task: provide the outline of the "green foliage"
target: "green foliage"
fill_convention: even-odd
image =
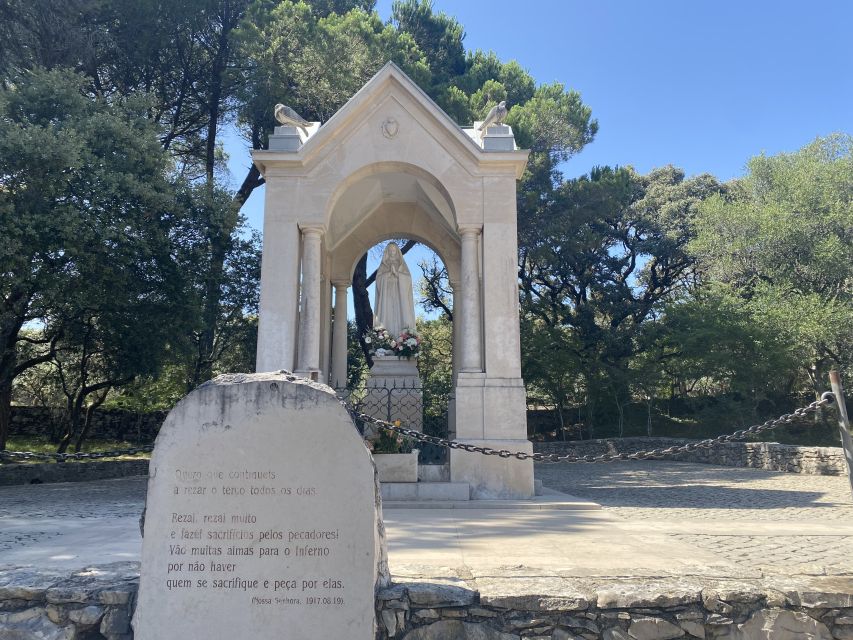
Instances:
[[[520,222],[520,259],[524,376],[559,408],[585,397],[588,404],[606,401],[619,407],[630,400],[630,360],[642,350],[643,324],[661,314],[665,304],[688,287],[694,263],[686,251],[692,221],[699,201],[719,188],[709,176],[685,180],[683,173],[670,167],[641,176],[629,169],[596,169],[588,176],[565,182],[541,195],[530,217]]]
[[[530,100],[522,104],[513,105],[505,121],[515,128],[517,142],[521,147],[550,153],[560,161],[564,161],[581,150],[584,146],[592,141],[598,129],[598,121],[591,118],[591,109],[583,103],[579,93],[572,90],[566,91],[564,85],[557,83],[539,86]]]
[[[376,14],[355,8],[342,15],[317,16],[307,3],[287,1],[272,6],[262,2],[253,4],[236,36],[241,54],[247,62],[246,81],[239,90],[241,122],[250,127],[260,121],[269,132],[274,124],[270,105],[280,102],[287,103],[308,119],[327,120],[388,60],[393,60],[419,82],[428,83],[429,68],[412,37],[382,23]]]
[[[418,48],[427,58],[434,84],[442,85],[465,72],[466,65],[463,41],[465,35],[463,27],[455,19],[443,13],[433,14],[433,0],[395,0],[392,6],[392,23],[396,25],[398,31],[409,34],[413,39]]]
[[[418,319],[417,330],[421,338],[421,351],[418,361],[419,376],[422,384],[424,396],[424,405],[429,406],[433,405],[432,398],[443,399],[450,395],[452,384],[452,322],[443,316],[433,320]]]
[[[691,245],[701,264],[706,278],[717,283],[749,310],[751,320],[786,343],[791,355],[811,380],[816,392],[825,387],[827,368],[850,369],[853,343],[853,170],[853,138],[842,134],[816,140],[796,153],[754,157],[748,164],[748,174],[734,186],[727,197],[710,198],[702,207],[697,224],[697,238]]]
[[[1,331],[0,386],[10,390],[13,378],[34,365],[51,360],[70,409],[74,429],[87,396],[128,382],[137,376],[155,374],[162,362],[163,349],[170,331],[180,331],[187,317],[182,308],[183,280],[174,263],[170,233],[182,216],[165,174],[170,165],[145,114],[146,103],[136,100],[91,100],[82,94],[83,78],[69,72],[36,70],[17,76],[10,88],[0,92],[0,232],[6,241],[0,254],[0,289],[4,293],[0,311]],[[51,347],[25,361],[17,344],[30,339],[21,327],[36,320],[42,328],[37,342]]]

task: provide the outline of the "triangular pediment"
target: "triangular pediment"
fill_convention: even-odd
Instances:
[[[349,100],[296,150],[291,152],[263,151],[253,153],[255,161],[263,173],[268,165],[311,167],[337,147],[346,143],[358,129],[363,127],[371,118],[375,120],[379,111],[387,111],[390,115],[372,124],[371,136],[380,140],[384,137],[392,139],[404,133],[401,129],[411,123],[401,121],[393,112],[403,114],[403,119],[412,121],[420,132],[433,139],[449,154],[473,173],[480,173],[479,168],[492,166],[513,167],[519,178],[526,163],[527,151],[485,151],[472,131],[463,129],[449,116],[407,75],[394,62],[388,62]]]

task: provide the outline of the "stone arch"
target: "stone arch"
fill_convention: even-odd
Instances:
[[[363,221],[367,227],[363,230],[355,230],[340,242],[331,253],[330,280],[351,282],[353,272],[358,261],[371,248],[380,242],[396,238],[409,238],[422,243],[438,255],[447,269],[450,282],[458,282],[461,259],[461,246],[457,237],[442,227],[435,225],[425,229],[414,228],[408,224],[393,225],[394,218],[401,219],[411,209],[418,209],[412,204],[382,204]],[[412,210],[413,215],[419,213]]]
[[[390,202],[419,204],[422,211],[414,213],[432,215],[433,221],[444,226],[450,234],[456,237],[457,219],[457,207],[453,196],[445,184],[431,172],[416,164],[396,161],[382,161],[367,163],[341,180],[328,198],[324,213],[324,222],[327,229],[326,248],[333,251],[352,230],[382,205]]]

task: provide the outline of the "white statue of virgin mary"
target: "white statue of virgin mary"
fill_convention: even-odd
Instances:
[[[387,329],[392,336],[398,336],[405,329],[415,330],[415,317],[412,278],[401,252],[396,243],[391,242],[385,248],[375,281],[375,298],[374,327],[381,325]]]

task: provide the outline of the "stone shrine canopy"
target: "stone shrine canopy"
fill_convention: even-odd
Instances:
[[[305,128],[278,126],[267,150],[253,152],[253,159],[266,180],[263,253],[257,363],[257,371],[292,370],[301,375],[340,387],[346,380],[346,297],[356,263],[372,246],[386,239],[408,238],[423,242],[439,255],[446,266],[453,291],[454,317],[453,359],[456,438],[475,443],[527,450],[524,387],[521,379],[517,279],[516,183],[525,169],[528,152],[517,148],[509,125],[462,129],[404,73],[390,61],[326,123],[313,123]],[[518,479],[504,473],[507,461],[484,458],[475,466],[494,469],[472,478],[472,495],[532,497],[532,466],[517,460]],[[459,473],[466,466],[456,451],[451,454],[451,476],[457,456]],[[345,320],[332,326],[332,301],[335,317]]]

